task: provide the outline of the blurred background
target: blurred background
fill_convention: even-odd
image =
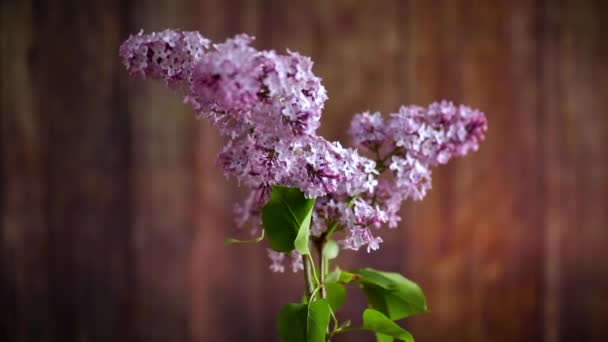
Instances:
[[[214,164],[222,140],[206,121],[198,121],[179,95],[154,82],[129,79],[117,55],[118,47],[131,33],[176,28],[195,30],[219,42],[241,31],[255,35],[257,48],[298,51],[312,57],[329,93],[321,134],[348,144],[346,132],[352,114],[366,110],[394,111],[402,104],[426,104],[443,97],[481,109],[489,119],[489,130],[479,152],[435,170],[433,189],[424,201],[405,205],[401,228],[381,232],[385,242],[377,253],[343,252],[339,261],[344,267],[367,266],[404,273],[424,288],[431,312],[403,322],[419,341],[608,341],[608,35],[608,1],[514,1],[196,0],[103,0],[79,1],[1,0],[1,122],[0,341],[276,341],[275,317],[282,304],[299,300],[304,287],[300,274],[271,274],[264,245],[223,246],[224,237],[247,237],[233,226],[232,204],[242,195],[234,182],[226,180]],[[343,318],[359,317],[365,301],[352,286]],[[370,333],[352,333],[336,341],[374,341]]]

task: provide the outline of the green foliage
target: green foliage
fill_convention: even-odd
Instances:
[[[314,204],[314,199],[306,199],[303,194],[299,189],[279,186],[273,186],[271,197],[267,204],[262,208],[262,221],[272,249],[281,252],[288,252],[297,249],[300,254],[310,254],[308,245],[309,239],[309,231],[312,212]]]
[[[376,337],[376,341],[379,342],[393,342],[394,340],[395,339],[391,336],[385,335],[380,333],[376,333],[375,335]]]
[[[402,328],[382,313],[373,309],[366,309],[363,314],[363,324],[362,329],[369,330],[376,333],[377,342],[386,342],[393,341],[393,338],[408,342],[414,342],[414,339],[411,334]]]
[[[283,307],[278,316],[278,332],[282,342],[325,342],[331,316],[334,320],[332,334],[362,329],[374,332],[378,342],[391,342],[396,339],[408,342],[414,342],[413,336],[393,321],[427,311],[426,299],[419,286],[397,273],[384,272],[368,268],[345,271],[338,268],[331,272],[327,273],[328,266],[319,271],[326,275],[324,285],[318,282],[314,269],[314,263],[310,262],[315,280],[317,296],[300,304],[292,303]],[[262,210],[263,231],[267,235],[272,249],[281,252],[289,252],[295,249],[310,259],[309,240],[310,228],[314,199],[306,199],[301,191],[295,188],[274,186],[269,200]],[[337,312],[345,302],[346,292],[344,284],[356,282],[368,299],[369,307],[363,314],[363,325],[358,328],[349,328],[349,320],[338,327],[339,322],[330,312]],[[339,245],[328,236],[322,251],[323,265],[328,265],[329,260],[337,258],[339,251]],[[314,300],[318,296],[320,287],[325,286],[327,298]],[[255,242],[262,239],[263,235],[255,239],[246,241],[228,240],[227,243]]]
[[[279,314],[278,323],[278,330],[280,338],[282,342],[325,342],[326,333],[330,318],[329,304],[326,300],[320,299],[307,304],[288,304],[282,308]]]
[[[423,293],[419,286],[397,273],[379,271],[370,268],[351,270],[351,272],[359,277],[358,280],[363,291],[368,299],[370,307],[379,311],[392,320],[397,320],[427,311],[426,301]]]
[[[327,300],[331,308],[334,313],[340,309],[344,303],[346,298],[346,290],[343,285],[336,283],[326,283],[325,286],[327,294]]]
[[[342,271],[338,268],[335,269],[335,270],[328,273],[326,277],[326,283],[335,283],[339,281],[340,279],[340,275]]]

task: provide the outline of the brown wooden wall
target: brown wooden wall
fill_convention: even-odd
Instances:
[[[301,276],[270,274],[264,246],[222,246],[224,237],[239,235],[232,225],[231,204],[240,196],[234,182],[227,182],[213,164],[222,141],[205,121],[196,121],[179,96],[154,83],[128,79],[116,53],[119,45],[130,33],[168,28],[196,29],[218,41],[241,31],[257,35],[257,47],[296,50],[312,57],[330,95],[323,121],[322,134],[346,142],[345,128],[352,114],[366,109],[392,111],[403,103],[425,104],[444,97],[485,110],[491,128],[479,152],[435,171],[433,189],[425,201],[406,205],[402,228],[385,232],[383,248],[376,253],[343,253],[341,261],[345,266],[372,266],[404,273],[425,288],[431,312],[404,323],[420,341],[608,341],[608,1],[501,1],[209,0],[46,0],[1,0],[1,120],[0,341],[275,341],[275,316],[282,304],[297,300],[302,290]],[[364,299],[351,288],[353,302],[346,308],[354,315],[361,310]],[[372,335],[348,335],[338,341],[372,341]]]

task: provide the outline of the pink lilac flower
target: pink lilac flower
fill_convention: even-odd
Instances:
[[[286,184],[295,186],[301,189],[308,198],[322,197],[330,193],[341,193],[353,195],[372,189],[375,183],[374,178],[370,179],[368,175],[376,172],[373,160],[360,156],[355,150],[344,148],[337,142],[331,142],[319,137],[310,137],[301,147],[295,151],[293,162],[287,164],[291,165],[288,177],[284,180]]]
[[[260,78],[262,74],[262,58],[256,49],[249,46],[253,38],[246,35],[239,35],[221,44],[214,44],[214,50],[207,52],[194,67],[190,89],[190,94],[200,106],[199,110],[204,113],[220,113],[239,121],[244,120],[243,124],[249,122],[247,115],[261,101],[259,93],[261,86]]]
[[[395,177],[394,180],[395,191],[400,192],[404,199],[411,198],[416,201],[422,200],[431,186],[431,170],[419,160],[414,158],[409,154],[404,157],[394,156],[391,158],[391,162],[389,168],[393,172]]]
[[[238,228],[243,228],[248,227],[252,235],[257,235],[260,231],[262,223],[261,218],[261,213],[262,205],[266,200],[260,200],[260,191],[252,190],[242,203],[238,203],[234,206],[235,222]]]
[[[272,272],[279,273],[283,273],[285,270],[285,263],[289,258],[289,266],[294,274],[304,268],[304,267],[301,255],[295,250],[289,253],[277,252],[271,249],[267,249],[267,254],[271,262],[269,267]]]
[[[352,202],[353,204],[352,208],[353,214],[353,224],[358,225],[363,227],[374,226],[379,227],[388,221],[388,217],[386,212],[380,209],[378,205],[374,206],[360,198]]]
[[[291,260],[290,265],[293,273],[295,273],[299,271],[304,269],[303,261],[302,260],[302,256],[295,250],[290,253],[290,258]]]
[[[487,122],[482,112],[465,106],[455,106],[452,102],[446,101],[432,103],[427,109],[415,106],[402,106],[398,113],[391,114],[391,119],[389,123],[389,133],[396,146],[401,147],[423,164],[433,165],[444,164],[455,156],[463,156],[470,150],[475,151],[478,147],[478,143],[484,138],[484,134],[487,128]]]
[[[375,250],[379,249],[379,244],[384,241],[379,237],[373,237],[369,229],[365,228],[359,228],[355,227],[347,230],[347,235],[344,239],[339,241],[343,248],[357,251],[363,246],[367,245],[367,250],[368,254],[371,250]]]
[[[183,87],[189,80],[193,65],[201,59],[211,43],[197,32],[185,32],[170,30],[160,32],[154,32],[150,34],[144,34],[142,30],[136,35],[132,36],[121,45],[119,52],[131,76],[147,77],[163,81],[172,88]]]
[[[373,205],[370,200],[359,197],[349,200],[345,197],[337,198],[334,194],[317,199],[315,206],[315,211],[313,212],[312,235],[318,236],[325,232],[329,225],[338,224],[347,236],[339,242],[347,249],[358,250],[361,246],[368,245],[368,250],[376,250],[382,238],[374,238],[368,228],[373,226],[377,228],[389,221],[389,217],[387,212],[380,208],[380,204]],[[323,222],[320,225],[317,221]]]
[[[389,141],[390,141],[384,120],[379,112],[372,113],[368,112],[364,112],[353,117],[349,133],[353,139],[353,143],[355,146],[359,146],[371,151],[376,151],[384,144]]]
[[[253,38],[246,35],[239,35],[221,44],[215,45],[215,50],[204,55],[194,69],[190,93],[188,100],[201,115],[209,117],[222,133],[234,138],[250,128],[258,133],[276,136],[282,139],[291,139],[295,136],[312,135],[318,127],[324,103],[327,98],[325,88],[320,84],[320,79],[312,73],[312,60],[290,51],[287,55],[280,55],[272,51],[259,51],[249,46]]]
[[[278,158],[276,150],[272,143],[264,140],[253,135],[249,135],[239,140],[230,140],[223,148],[218,157],[218,164],[226,176],[233,176],[240,182],[238,183],[253,189],[258,189],[272,185],[277,183],[284,173],[281,162]]]
[[[401,220],[399,213],[404,197],[400,191],[395,191],[394,185],[391,181],[381,178],[374,194],[376,203],[385,211],[387,218],[387,223],[389,228],[396,228]]]
[[[274,127],[291,133],[297,136],[304,135],[313,135],[320,124],[321,113],[327,99],[326,90],[322,85],[319,78],[312,73],[313,64],[310,58],[302,56],[297,53],[289,51],[287,55],[278,55],[274,51],[264,52],[266,60],[264,67],[265,73],[263,79],[264,88],[267,92],[268,103],[272,105],[270,109],[280,118],[285,128],[277,127],[276,122],[271,122],[271,125],[262,125],[266,127]]]
[[[325,232],[328,228],[331,225],[339,223],[343,221],[347,215],[343,214],[349,209],[347,203],[347,199],[341,195],[339,199],[335,194],[331,194],[316,199],[311,224],[311,235],[315,236],[319,236]]]
[[[271,249],[267,249],[267,254],[271,261],[270,270],[273,272],[279,273],[283,273],[285,268],[284,263],[285,257],[285,253],[277,252]]]

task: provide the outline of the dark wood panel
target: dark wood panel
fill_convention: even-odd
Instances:
[[[605,323],[608,306],[608,265],[606,261],[605,243],[608,239],[608,217],[606,211],[608,195],[608,159],[603,151],[608,142],[607,130],[608,108],[608,83],[605,77],[607,68],[608,52],[605,42],[605,35],[608,31],[606,20],[592,20],[597,13],[607,13],[608,8],[604,2],[571,3],[563,2],[555,14],[559,20],[559,38],[554,46],[557,57],[558,96],[554,98],[561,119],[559,145],[567,154],[558,153],[558,159],[570,173],[566,175],[566,187],[560,188],[563,192],[557,193],[557,204],[566,212],[568,225],[561,226],[556,241],[560,260],[559,285],[561,303],[560,316],[560,337],[566,340],[600,340],[608,337],[608,328]]]
[[[124,191],[129,188],[129,147],[130,128],[117,77],[119,64],[113,51],[125,33],[122,17],[123,8],[118,2],[90,3],[86,6],[75,2],[64,2],[58,7],[55,3],[3,2],[3,56],[3,71],[12,76],[3,82],[3,167],[6,173],[3,181],[10,189],[4,193],[3,239],[5,254],[2,261],[13,271],[7,278],[7,298],[13,310],[8,310],[9,340],[86,340],[94,338],[106,340],[126,338],[131,317],[128,276],[132,273],[127,252],[133,247],[129,240],[130,202]]]
[[[50,247],[46,216],[47,189],[45,169],[47,148],[45,144],[46,138],[45,119],[35,105],[35,95],[32,90],[37,79],[29,61],[29,56],[34,44],[36,27],[30,1],[3,3],[0,22],[2,35],[2,81],[1,85],[2,117],[2,200],[1,265],[2,273],[0,286],[2,306],[0,338],[18,341],[37,339],[49,339],[52,335],[51,297],[52,293],[48,259]],[[8,35],[9,30],[13,30],[20,34]]]
[[[412,1],[386,0],[369,2],[337,1],[220,0],[51,2],[6,0],[1,3],[1,173],[2,180],[0,254],[1,341],[274,341],[276,312],[285,302],[297,300],[303,286],[299,275],[269,273],[265,246],[222,246],[223,238],[248,235],[232,225],[232,205],[242,192],[213,165],[222,140],[206,121],[197,121],[181,98],[155,83],[128,79],[117,55],[118,46],[130,33],[175,27],[198,30],[216,41],[243,31],[257,36],[256,46],[283,51],[286,47],[310,56],[329,93],[321,134],[348,144],[345,130],[352,114],[369,109],[390,112],[403,103],[426,104],[442,97],[483,109],[489,118],[488,137],[479,152],[435,171],[433,189],[422,203],[407,203],[401,228],[382,232],[384,247],[374,254],[344,252],[340,262],[347,266],[366,265],[402,271],[424,287],[432,312],[404,323],[420,341],[603,341],[608,339],[608,251],[608,180],[608,45],[608,8],[604,1]],[[353,295],[344,316],[356,316],[364,304],[362,296]],[[372,335],[350,335],[338,341],[371,340]]]

